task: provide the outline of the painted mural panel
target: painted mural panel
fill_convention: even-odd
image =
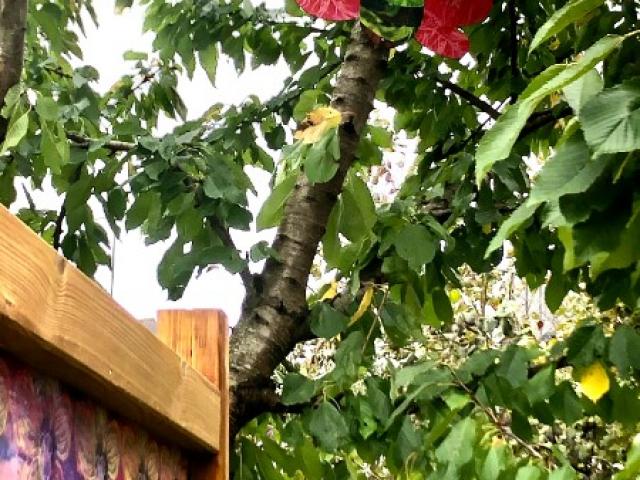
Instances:
[[[187,462],[178,449],[157,442],[138,427],[114,417],[94,403],[64,387],[59,382],[41,376],[0,351],[0,480],[186,480],[188,476]]]

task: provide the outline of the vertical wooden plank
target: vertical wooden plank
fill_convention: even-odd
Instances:
[[[157,325],[157,336],[171,348],[187,363],[202,374],[220,390],[221,410],[220,449],[214,457],[198,463],[193,473],[194,480],[229,480],[229,405],[228,382],[228,322],[226,316],[222,311],[210,309],[201,309],[197,310],[163,310],[158,312]]]

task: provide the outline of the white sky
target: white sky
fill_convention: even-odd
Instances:
[[[227,313],[231,324],[236,324],[245,292],[238,276],[233,276],[220,268],[192,280],[182,299],[176,302],[168,302],[166,293],[158,284],[156,277],[156,268],[168,244],[160,243],[147,247],[139,232],[124,233],[116,245],[113,297],[137,318],[152,318],[159,308],[221,308]],[[101,74],[98,90],[105,91],[124,73],[128,73],[131,66],[122,60],[122,55],[126,50],[151,51],[152,34],[142,35],[143,9],[137,6],[119,15],[114,14],[114,0],[100,0],[94,4],[100,23],[99,28],[94,28],[91,22],[87,21],[87,37],[81,41],[85,64],[94,66]],[[186,77],[180,81],[179,91],[189,111],[189,118],[197,118],[210,106],[217,102],[240,104],[252,93],[265,100],[277,93],[289,72],[284,63],[270,68],[266,67],[238,76],[232,64],[225,59],[220,59],[215,89],[199,68],[191,82]],[[269,174],[252,168],[249,173],[258,192],[258,197],[250,197],[249,204],[252,211],[256,212],[268,194]],[[272,241],[273,231],[256,233],[255,229],[251,232],[232,232],[239,249],[248,250],[252,245],[261,240]],[[111,282],[111,273],[104,269],[98,273],[98,279],[109,291]],[[159,126],[160,134],[170,131],[177,123],[164,119]],[[37,200],[44,197],[52,208],[54,201],[61,202],[47,194],[33,197]]]

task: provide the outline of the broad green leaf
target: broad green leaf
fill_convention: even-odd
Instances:
[[[517,388],[525,384],[527,380],[528,372],[528,359],[526,351],[523,348],[515,346],[511,346],[500,356],[500,363],[496,371],[496,375],[504,378],[510,383],[512,387]]]
[[[348,437],[349,431],[344,417],[334,406],[331,402],[325,401],[316,409],[312,413],[309,425],[310,432],[319,443],[323,449],[332,452],[345,442]]]
[[[312,312],[310,324],[312,332],[319,337],[330,339],[345,329],[349,322],[349,317],[340,312],[331,306],[323,302],[321,302]]]
[[[528,381],[525,387],[527,397],[531,405],[546,400],[554,393],[555,385],[555,370],[553,366],[549,365],[538,372],[530,379]]]
[[[484,461],[479,477],[480,480],[494,480],[499,478],[501,473],[506,469],[507,463],[507,450],[505,445],[492,446]]]
[[[395,248],[398,254],[407,261],[413,270],[420,271],[424,265],[432,261],[438,249],[438,243],[434,236],[431,234],[427,228],[421,225],[410,224],[403,227],[398,233],[394,241]]]
[[[39,96],[37,102],[35,109],[39,116],[43,121],[56,121],[58,118],[60,109],[57,102],[51,98],[43,96]]]
[[[449,464],[455,468],[459,468],[471,460],[474,455],[473,447],[476,440],[476,424],[472,418],[467,417],[453,426],[449,434],[437,449],[435,453],[438,461],[444,464]]]
[[[0,151],[0,156],[10,149],[18,145],[20,141],[24,138],[27,133],[29,124],[29,112],[27,111],[10,124]]]
[[[588,143],[596,152],[601,153],[629,152],[640,148],[640,82],[625,83],[625,84],[603,91],[586,103],[580,113],[580,120]]]
[[[575,81],[567,85],[563,90],[564,95],[567,102],[571,107],[576,115],[579,115],[584,105],[595,96],[603,90],[604,82],[601,76],[596,69],[592,69],[584,75],[580,77]]]
[[[519,468],[516,475],[515,480],[542,480],[543,476],[543,471],[538,467],[534,465],[530,464]]]
[[[298,175],[295,172],[290,174],[274,188],[262,207],[256,219],[257,229],[260,230],[277,226],[282,216],[285,203],[293,191],[297,180]]]
[[[520,227],[534,215],[539,205],[528,202],[525,202],[513,212],[509,218],[503,222],[495,236],[490,243],[484,258],[488,258],[491,253],[502,247],[504,241],[511,237]]]
[[[207,47],[199,51],[198,54],[201,66],[205,71],[212,85],[215,85],[216,76],[218,61],[219,56],[217,47],[215,43],[210,43]]]
[[[315,392],[316,385],[314,381],[303,375],[296,373],[290,373],[283,379],[282,403],[285,405],[290,405],[307,402],[312,398]]]
[[[570,466],[564,466],[554,470],[549,476],[549,480],[577,480],[578,476],[574,469]]]
[[[580,20],[587,14],[604,3],[604,0],[569,0],[563,7],[556,11],[542,27],[537,31],[529,49],[529,54],[540,45],[553,36],[556,35],[573,23]]]
[[[615,365],[619,372],[623,377],[627,377],[632,369],[640,369],[640,335],[631,327],[624,325],[617,329],[610,341],[609,352],[609,359]]]
[[[609,35],[601,39],[589,48],[584,53],[576,62],[560,66],[554,65],[534,79],[531,83],[536,85],[535,89],[530,86],[525,92],[517,103],[509,107],[480,141],[476,155],[476,181],[479,185],[493,165],[499,161],[507,158],[527,121],[538,105],[546,96],[565,87],[589,71],[621,45],[625,37],[613,35]],[[548,74],[553,71],[553,75]]]
[[[338,130],[334,128],[330,130],[317,142],[311,144],[303,161],[304,171],[308,179],[311,184],[327,182],[333,178],[337,172],[339,165],[338,161],[340,153],[339,144]]]

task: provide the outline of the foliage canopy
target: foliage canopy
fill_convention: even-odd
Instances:
[[[7,93],[1,113],[8,123],[0,149],[0,202],[10,207],[16,200],[17,179],[27,179],[29,206],[16,214],[90,276],[109,261],[109,231],[141,229],[148,243],[171,240],[158,269],[158,281],[176,299],[195,273],[215,264],[242,276],[249,296],[231,355],[243,355],[244,335],[263,327],[268,346],[261,350],[276,366],[278,401],[252,399],[253,412],[237,418],[235,478],[299,478],[514,479],[634,478],[640,470],[640,443],[633,439],[640,417],[640,338],[635,321],[640,304],[640,106],[639,5],[635,0],[496,0],[485,22],[463,28],[470,41],[470,55],[460,61],[429,54],[412,36],[422,17],[422,5],[400,0],[363,1],[367,38],[349,37],[355,22],[315,22],[290,0],[279,10],[238,0],[139,1],[146,7],[145,28],[154,35],[153,52],[126,52],[132,70],[103,95],[94,90],[99,73],[89,65],[74,68],[70,60],[83,58],[77,39],[87,18],[97,22],[90,0],[33,0],[28,3],[24,69],[20,81]],[[517,274],[533,289],[546,285],[547,308],[557,311],[569,291],[588,293],[602,313],[595,318],[574,318],[575,329],[554,343],[528,342],[524,332],[513,333],[502,343],[485,342],[469,357],[444,355],[435,339],[462,325],[456,308],[465,270],[487,276],[502,260],[507,239]],[[291,72],[280,93],[264,104],[251,96],[241,105],[213,105],[203,117],[190,122],[176,86],[180,75],[191,77],[199,65],[215,84],[218,59],[231,57],[238,72],[284,60]],[[303,298],[304,309],[291,308],[286,297],[259,323],[255,305],[275,280],[267,273],[273,265],[295,268],[297,259],[281,256],[287,225],[322,236],[318,268],[335,273],[335,280]],[[374,89],[378,109],[394,111],[393,122],[366,120],[371,107],[355,114],[339,107],[345,100],[338,73],[373,68],[364,52],[382,48],[388,60]],[[540,432],[594,424],[615,425],[617,451],[595,465],[576,460],[560,438],[543,445]],[[228,230],[250,230],[254,219],[246,201],[253,184],[245,169],[249,164],[273,173],[273,191],[257,217],[258,228],[282,227],[274,245],[256,244],[249,253],[236,250]],[[392,196],[381,200],[372,196],[374,180],[389,173],[387,158],[403,138],[415,146],[415,163]],[[329,366],[314,374],[285,359],[294,343],[313,337],[324,338],[309,345],[330,345]],[[320,192],[337,187],[325,224],[295,215],[296,191]],[[277,339],[270,319],[287,316],[307,329],[299,338]],[[65,201],[60,212],[35,203],[29,194],[49,183]],[[160,113],[183,121],[173,132],[159,137],[155,133]],[[231,385],[269,386],[273,369],[235,382]],[[247,265],[267,258],[265,276],[251,276]],[[314,258],[317,244],[302,244],[300,257]],[[90,203],[101,206],[107,222],[98,222]],[[124,15],[132,0],[116,0]],[[250,401],[234,390],[236,404]]]

